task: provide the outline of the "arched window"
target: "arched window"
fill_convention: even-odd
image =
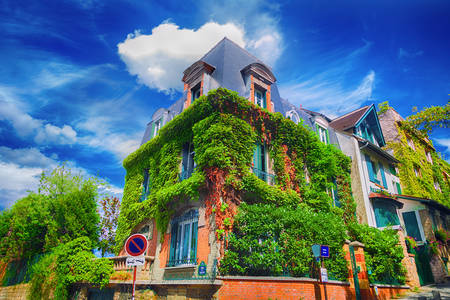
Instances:
[[[290,119],[291,120],[296,124],[298,124],[300,120],[300,119],[296,111],[295,110],[291,110],[291,111],[286,112],[286,118]]]

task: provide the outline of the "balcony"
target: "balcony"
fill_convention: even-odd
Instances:
[[[253,172],[256,176],[270,185],[275,185],[275,175],[273,174],[271,174],[261,170],[254,167],[252,169]]]

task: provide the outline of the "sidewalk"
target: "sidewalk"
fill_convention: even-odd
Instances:
[[[410,292],[406,294],[406,295],[398,299],[414,299],[419,300],[432,299],[434,300],[432,291],[436,291],[440,293],[440,298],[440,299],[445,300],[446,300],[450,299],[450,283],[444,283],[440,284],[433,284],[425,286],[422,286],[419,293]]]

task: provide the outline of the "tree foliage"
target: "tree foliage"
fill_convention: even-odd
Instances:
[[[33,266],[31,276],[30,289],[28,299],[36,300],[41,299],[68,299],[70,285],[74,283],[84,282],[88,282],[95,286],[103,287],[109,283],[109,278],[113,271],[113,262],[107,258],[96,259],[91,250],[93,245],[89,238],[85,237],[81,237],[64,244],[60,245],[40,259],[38,263]]]
[[[272,204],[257,204],[249,205],[244,203],[240,207],[240,211],[235,220],[233,230],[228,236],[226,240],[228,244],[224,257],[220,263],[220,273],[225,274],[252,276],[279,276],[284,274],[299,277],[317,277],[317,265],[314,261],[311,250],[312,244],[322,244],[330,246],[330,258],[325,261],[325,265],[331,277],[341,280],[347,280],[347,265],[342,246],[347,237],[345,225],[342,218],[331,213],[316,212],[306,205],[302,204],[296,208],[278,207]]]
[[[19,200],[10,209],[4,210],[0,216],[0,253],[4,261],[28,258],[40,253],[48,252],[60,244],[66,243],[80,237],[88,237],[94,245],[98,242],[98,230],[99,216],[96,210],[97,188],[98,182],[94,179],[84,179],[79,175],[74,174],[63,165],[53,170],[50,174],[42,173],[38,193],[31,192],[25,197]]]
[[[102,251],[102,256],[104,256],[105,252],[112,252],[115,244],[115,240],[117,224],[120,211],[120,199],[117,197],[113,197],[105,196],[100,201],[100,205],[102,213],[100,219],[100,247]]]
[[[369,272],[369,280],[373,283],[378,282],[387,283],[391,282],[398,283],[404,283],[406,270],[401,263],[402,259],[404,258],[403,249],[399,242],[397,231],[389,228],[382,230],[363,224],[352,223],[348,226],[349,234],[353,240],[361,241],[365,246],[365,260],[367,268]]]
[[[430,134],[434,128],[450,128],[450,100],[446,105],[442,106],[433,106],[425,108],[421,111],[417,113],[406,118],[406,123],[410,124],[410,125],[424,133]]]

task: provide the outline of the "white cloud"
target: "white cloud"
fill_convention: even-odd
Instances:
[[[446,152],[449,152],[450,154],[450,138],[437,138],[433,140],[437,141],[436,142],[442,146],[447,147]]]
[[[244,33],[243,29],[232,23],[227,23],[222,25],[214,22],[210,22],[205,24],[196,30],[193,29],[181,28],[177,25],[172,23],[163,23],[153,29],[151,34],[141,34],[138,30],[133,34],[129,34],[124,42],[118,44],[118,51],[121,58],[126,64],[129,72],[133,75],[137,75],[139,81],[151,88],[157,89],[166,93],[171,93],[177,90],[181,92],[182,88],[181,78],[183,71],[202,56],[208,51],[225,36],[232,40],[242,47],[245,47],[244,37]]]
[[[19,136],[23,138],[33,138],[36,143],[41,144],[49,143],[68,144],[72,144],[76,141],[77,135],[71,126],[67,125],[63,125],[62,127],[58,127],[47,122],[46,121],[34,118],[23,110],[26,110],[20,105],[20,101],[5,89],[0,89],[0,120],[5,120],[11,123]]]
[[[14,149],[2,146],[0,146],[0,161],[12,163],[22,166],[30,167],[35,168],[44,168],[55,167],[58,163],[54,160],[57,159],[56,153],[50,158],[41,153],[38,148],[28,148]]]

